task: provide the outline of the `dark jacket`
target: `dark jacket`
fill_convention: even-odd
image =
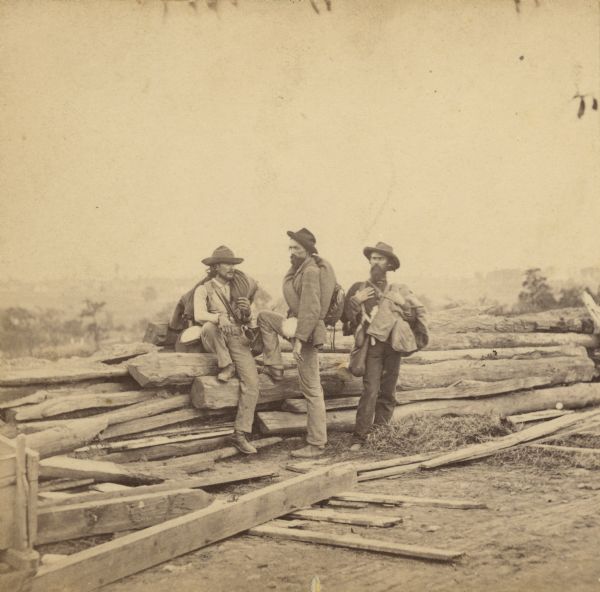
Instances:
[[[327,331],[323,320],[328,310],[336,283],[334,274],[322,274],[315,256],[309,256],[296,271],[292,267],[285,276],[283,286],[283,293],[289,308],[289,315],[298,319],[295,337],[304,342],[309,342],[316,346],[324,345],[327,335]]]

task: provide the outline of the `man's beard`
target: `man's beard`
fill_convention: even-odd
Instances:
[[[302,258],[292,254],[291,256],[290,254],[290,261],[293,268],[294,269],[298,269],[304,261],[304,258]]]
[[[378,282],[386,279],[386,269],[375,263],[371,268],[370,272],[370,276],[373,281]]]

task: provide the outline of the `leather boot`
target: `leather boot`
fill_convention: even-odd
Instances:
[[[221,369],[217,376],[218,380],[222,382],[227,382],[235,376],[235,367],[233,364],[229,364],[229,365]]]
[[[230,441],[233,446],[238,449],[241,453],[246,454],[257,454],[257,449],[251,444],[248,441],[245,433],[240,431],[235,431],[233,435],[230,437]]]
[[[292,457],[299,458],[315,458],[320,456],[324,454],[325,448],[324,446],[319,446],[308,444],[307,445],[299,449],[291,451],[290,454]]]
[[[271,380],[275,382],[279,382],[283,380],[283,369],[270,365],[265,365],[263,368],[262,373],[268,375],[271,379]]]

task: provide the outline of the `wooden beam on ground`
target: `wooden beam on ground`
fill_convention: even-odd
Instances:
[[[128,496],[110,500],[99,500],[76,504],[72,503],[61,506],[43,509],[38,512],[38,545],[127,530],[138,530],[181,516],[208,506],[212,501],[212,496],[200,490],[188,489]]]
[[[45,478],[68,478],[72,479],[91,478],[98,482],[107,481],[127,484],[146,483],[155,483],[163,480],[147,471],[137,473],[130,469],[114,463],[105,461],[74,459],[66,456],[56,456],[40,460],[40,477]]]
[[[135,343],[116,344],[102,347],[102,349],[92,355],[89,359],[101,362],[111,364],[119,363],[141,355],[158,352],[159,348],[154,344],[142,342],[133,342]]]
[[[31,592],[61,592],[66,589],[87,592],[130,575],[231,536],[300,508],[328,498],[340,492],[352,488],[355,482],[355,473],[347,467],[337,466],[320,470],[262,488],[242,496],[233,502],[213,505],[163,523],[71,555],[61,564],[42,567],[32,580]]]
[[[42,492],[62,491],[86,486],[94,483],[93,479],[87,478],[89,479],[57,479],[46,482],[39,486],[39,491]]]
[[[600,449],[556,445],[542,444],[526,444],[527,447],[543,451],[552,452],[556,452],[587,455],[600,456]]]
[[[8,421],[23,421],[41,419],[75,411],[86,409],[121,407],[152,400],[154,393],[143,391],[131,391],[97,394],[92,393],[78,394],[71,394],[60,397],[53,397],[37,404],[16,407],[5,414]]]
[[[483,503],[470,501],[470,500],[435,498],[412,496],[381,494],[366,492],[351,491],[336,495],[331,499],[348,502],[361,502],[373,504],[381,504],[399,506],[408,505],[434,507],[465,510],[472,509],[485,509],[489,506]]]
[[[412,415],[422,416],[427,415],[435,416],[475,414],[494,414],[502,417],[529,412],[556,408],[557,403],[561,403],[565,409],[577,409],[600,404],[600,383],[578,383],[563,387],[557,387],[500,395],[478,399],[458,399],[439,401],[423,401],[397,406],[394,411],[392,421],[400,421]],[[261,433],[266,435],[303,433],[306,429],[306,419],[304,415],[282,412],[264,412],[257,412],[258,423]],[[329,430],[350,431],[354,428],[355,414],[354,410],[341,410],[327,413],[327,426]]]
[[[175,385],[190,385],[196,376],[215,375],[219,372],[216,356],[212,354],[172,353],[161,353],[141,356],[128,363],[127,368],[132,377],[144,388],[160,388]]]
[[[426,453],[397,457],[393,457],[385,460],[354,464],[356,470],[359,475],[361,474],[388,468],[403,466],[430,459],[439,454],[439,452],[428,452]]]
[[[484,458],[517,445],[544,437],[557,432],[561,429],[571,426],[588,418],[600,416],[600,409],[564,416],[544,422],[509,435],[490,441],[465,447],[439,456],[420,464],[422,469],[433,469],[451,464]]]
[[[538,411],[522,414],[508,416],[506,419],[513,424],[519,424],[550,419],[564,415],[573,413],[575,411],[571,410],[548,409],[546,410]]]
[[[219,487],[247,481],[276,477],[278,473],[268,469],[253,469],[241,470],[236,467],[219,467],[219,469],[200,476],[176,480],[170,480],[154,485],[144,485],[132,487],[119,486],[123,489],[107,491],[108,492],[95,491],[71,495],[68,499],[47,501],[40,503],[38,507],[47,507],[69,503],[80,503],[103,499],[115,499],[119,497],[164,492],[180,489],[201,489]]]
[[[256,536],[270,537],[278,539],[312,543],[380,553],[446,562],[454,561],[464,554],[463,552],[413,545],[407,545],[374,539],[370,539],[355,535],[341,535],[305,530],[298,530],[264,525],[249,529],[248,534]]]
[[[348,524],[356,526],[375,527],[385,528],[394,526],[402,522],[402,517],[396,516],[385,516],[360,512],[344,512],[326,509],[305,509],[295,511],[288,515],[290,518],[295,519],[344,524]]]

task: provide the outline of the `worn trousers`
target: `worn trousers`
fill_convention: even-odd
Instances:
[[[307,443],[317,446],[324,446],[327,441],[326,416],[323,391],[321,386],[318,353],[318,349],[311,344],[303,342],[301,353],[302,359],[298,363],[298,373],[301,390],[307,402]],[[283,336],[282,327],[285,317],[272,311],[261,311],[258,315],[257,321],[262,334],[263,344],[263,354],[264,364],[276,367],[283,368],[283,363],[279,340],[279,335]]]
[[[390,344],[375,339],[375,343],[371,344],[371,338],[367,336],[370,341],[368,347],[366,359],[365,373],[363,377],[363,391],[359,401],[354,431],[357,436],[365,439],[373,425],[382,425],[390,422],[396,405],[395,393],[400,369],[401,354],[393,350]]]
[[[215,353],[217,357],[217,362],[220,369],[233,364],[240,382],[240,392],[236,417],[234,424],[234,430],[250,433],[253,425],[255,410],[259,395],[259,378],[255,360],[248,346],[242,343],[239,334],[225,336],[213,322],[207,322],[202,325],[201,332],[201,340],[205,351]]]

